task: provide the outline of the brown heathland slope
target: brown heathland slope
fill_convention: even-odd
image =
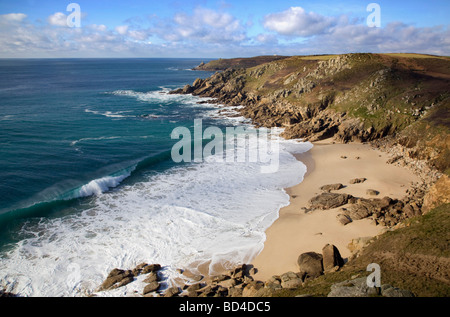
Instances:
[[[395,136],[394,143],[399,143],[409,149],[404,155],[427,161],[433,166],[444,172],[450,168],[449,139],[450,125],[449,117],[450,99],[450,58],[425,55],[406,54],[348,54],[342,55],[302,56],[285,57],[249,68],[229,69],[217,73],[205,80],[198,79],[192,86],[188,86],[178,92],[216,98],[220,102],[232,106],[245,105],[241,113],[252,120],[257,125],[271,127],[276,126],[285,128],[284,136],[288,138],[302,138],[306,140],[315,141],[333,137],[342,142],[357,141],[371,141],[389,136]]]

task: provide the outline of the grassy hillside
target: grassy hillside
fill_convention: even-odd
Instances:
[[[284,127],[283,137],[317,141],[332,137],[337,141],[344,142],[354,141],[371,142],[388,151],[393,156],[418,163],[416,159],[425,161],[433,169],[427,170],[422,163],[414,165],[423,171],[423,181],[431,183],[436,181],[431,174],[440,176],[436,169],[450,176],[450,58],[430,55],[408,54],[346,54],[341,55],[291,56],[260,63],[263,59],[220,60],[209,65],[234,68],[218,72],[206,80],[201,79],[173,93],[190,93],[201,96],[216,98],[218,102],[233,106],[243,105],[239,111],[257,126]],[[303,294],[326,296],[334,283],[367,276],[366,268],[369,263],[379,263],[382,270],[382,283],[411,291],[418,296],[450,296],[450,203],[433,210],[424,216],[407,220],[404,228],[385,233],[363,250],[359,257],[350,261],[341,271],[327,274],[307,283],[299,289],[270,292],[269,296],[294,296]],[[427,184],[415,190],[411,203],[420,210],[431,191]],[[448,201],[447,180],[442,176],[444,187],[436,187],[429,199],[435,197],[436,206]]]
[[[344,142],[353,140],[370,141],[390,135],[398,136],[399,141],[411,148],[411,156],[426,160],[441,171],[450,169],[449,140],[450,120],[449,112],[450,102],[450,58],[429,55],[407,54],[346,54],[340,55],[296,56],[290,57],[267,56],[245,59],[217,60],[203,66],[218,69],[230,67],[237,70],[229,70],[219,73],[204,81],[198,81],[189,91],[199,95],[218,98],[219,101],[232,105],[244,105],[243,114],[252,119],[256,125],[286,127],[284,137],[317,140],[332,136]]]
[[[241,68],[248,68],[257,66],[266,63],[286,58],[287,57],[275,55],[273,56],[260,56],[252,58],[242,58],[226,59],[222,59],[214,60],[210,62],[205,64],[203,63],[196,67],[195,70],[212,71],[217,71],[224,70],[230,68],[240,69]]]

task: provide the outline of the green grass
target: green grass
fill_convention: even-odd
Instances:
[[[372,252],[388,250],[400,254],[412,253],[417,254],[450,258],[450,203],[439,207],[427,214],[423,216],[411,219],[407,223],[408,226],[385,234],[385,235],[370,247],[368,248],[367,252]]]
[[[438,58],[447,59],[449,58],[444,56],[430,55],[425,54],[407,53],[384,53],[386,54],[381,54],[379,55],[384,55],[394,57],[414,58]]]

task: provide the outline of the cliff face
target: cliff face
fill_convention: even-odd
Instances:
[[[407,149],[403,155],[428,161],[430,165],[444,172],[450,167],[449,147],[450,143],[449,131],[450,127],[450,58],[424,55],[407,54],[347,54],[343,55],[280,57],[268,62],[264,58],[242,59],[236,64],[236,60],[219,60],[222,67],[236,65],[257,65],[253,67],[240,66],[219,72],[204,80],[200,79],[174,93],[190,93],[201,96],[216,98],[217,102],[232,106],[242,105],[241,114],[252,119],[255,125],[269,127],[285,127],[284,138],[301,138],[312,141],[333,137],[340,142],[359,141],[371,141],[390,136],[387,140],[393,144],[400,144]],[[216,64],[212,62],[201,67],[204,68]]]

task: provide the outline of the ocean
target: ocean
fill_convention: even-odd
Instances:
[[[216,153],[200,162],[175,163],[171,155],[172,148],[179,141],[171,138],[172,131],[180,126],[194,130],[194,120],[202,119],[203,127],[221,128],[243,126],[254,129],[246,119],[233,114],[233,110],[192,95],[172,95],[169,91],[191,83],[197,78],[207,78],[213,73],[190,70],[205,60],[197,59],[12,59],[0,61],[0,287],[22,296],[86,296],[92,294],[113,268],[130,269],[143,262],[162,264],[168,285],[179,276],[178,268],[191,268],[192,264],[211,261],[211,274],[215,263],[224,263],[230,267],[249,262],[263,249],[266,229],[277,219],[280,208],[289,204],[289,197],[283,189],[302,182],[307,167],[292,155],[307,151],[313,146],[308,143],[282,140],[272,131],[271,141],[280,145],[270,154],[278,157],[279,167],[274,173],[261,173],[262,162],[225,162],[215,159]],[[109,292],[102,296],[133,296],[143,285],[139,280],[123,288]]]

